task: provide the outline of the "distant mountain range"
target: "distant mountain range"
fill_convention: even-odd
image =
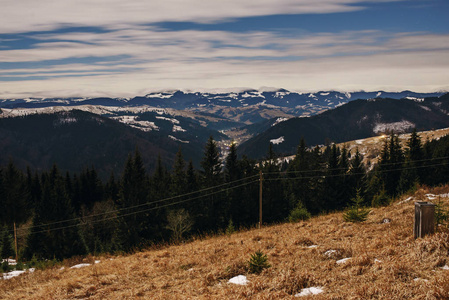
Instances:
[[[153,170],[159,153],[167,167],[171,166],[175,154],[180,146],[187,160],[192,159],[198,168],[207,138],[211,135],[218,141],[221,148],[225,152],[227,143],[232,139],[240,143],[239,152],[255,158],[263,157],[271,140],[276,151],[292,154],[302,135],[309,144],[323,144],[327,140],[336,142],[371,136],[395,126],[402,130],[415,126],[421,129],[449,127],[446,100],[447,96],[440,97],[442,93],[423,94],[407,91],[395,93],[370,92],[343,93],[334,91],[313,93],[299,93],[282,90],[262,91],[250,90],[232,93],[193,93],[180,91],[152,93],[142,97],[124,98],[54,98],[0,99],[0,164],[4,164],[11,157],[23,167],[28,165],[35,169],[46,169],[55,161],[63,170],[76,171],[85,166],[95,165],[104,178],[112,171],[120,173],[127,155],[134,150],[137,145],[143,154],[149,171]],[[377,97],[388,97],[388,100],[381,100]],[[369,101],[355,99],[377,99]]]
[[[260,158],[267,154],[269,144],[272,143],[274,151],[283,154],[293,154],[302,137],[306,140],[309,146],[360,139],[391,132],[410,132],[415,128],[419,131],[449,127],[449,93],[442,96],[422,99],[401,99],[379,98],[368,100],[357,100],[336,108],[311,117],[293,118],[279,123],[260,134],[248,140],[239,146],[239,152],[255,158]]]

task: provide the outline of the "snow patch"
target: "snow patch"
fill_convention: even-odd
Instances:
[[[3,273],[3,278],[4,280],[8,280],[14,277],[20,276],[22,274],[28,272],[33,273],[35,269],[33,268],[31,268],[27,270],[18,270],[5,273]]]
[[[174,94],[162,93],[156,93],[147,95],[146,94],[146,98],[155,98],[168,99],[174,96],[172,95]]]
[[[310,288],[306,288],[302,289],[300,293],[295,294],[295,297],[300,297],[312,295],[316,295],[324,292],[323,288],[321,287],[308,287]]]
[[[169,118],[161,116],[156,116],[156,119],[159,119],[169,121],[173,123],[174,124],[178,124],[180,123],[177,119]]]
[[[270,143],[274,144],[277,145],[275,144],[280,144],[285,141],[284,136],[280,137],[279,138],[270,140]]]
[[[78,264],[71,267],[69,268],[72,269],[77,269],[85,267],[92,265],[88,263],[84,263],[82,264]]]
[[[421,108],[427,111],[431,111],[432,110],[428,107],[423,105],[420,105]]]
[[[405,99],[412,100],[418,102],[423,102],[424,100],[424,98],[419,98],[407,96],[406,98],[405,96]]]
[[[331,93],[327,92],[323,92],[319,94],[322,96],[327,96]]]
[[[447,265],[443,265],[445,266],[441,267],[441,269],[445,270],[449,270],[449,266]]]
[[[272,127],[280,123],[288,120],[288,118],[278,117],[280,118],[276,118],[278,119],[271,125]]]
[[[242,285],[246,285],[250,282],[247,279],[247,277],[243,275],[239,275],[229,279],[229,281],[228,282],[233,284]]]
[[[376,123],[373,129],[373,132],[377,134],[378,133],[386,132],[387,131],[404,132],[408,129],[416,127],[415,126],[415,124],[409,121],[404,120],[399,122],[385,123]]]
[[[336,261],[337,264],[343,264],[352,259],[351,257],[347,258],[344,258]]]
[[[191,143],[188,141],[184,141],[177,138],[171,135],[168,135],[168,137],[175,141],[177,141],[183,143]]]
[[[382,92],[378,92],[376,95],[376,98],[380,96],[381,96]]]
[[[173,127],[172,131],[175,132],[186,132],[186,130],[182,128],[183,127],[177,125],[173,125]]]

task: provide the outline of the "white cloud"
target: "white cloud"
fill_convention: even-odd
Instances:
[[[1,25],[0,33],[10,33],[51,30],[65,26],[94,26],[118,28],[125,24],[144,24],[169,21],[212,22],[234,18],[283,14],[319,14],[347,12],[363,9],[363,3],[373,1],[367,0],[252,0],[245,1],[237,0],[215,1],[193,0],[130,0],[126,1],[120,0],[66,0],[62,1],[46,0],[2,0],[0,14]],[[401,0],[378,0],[378,2],[389,2]]]

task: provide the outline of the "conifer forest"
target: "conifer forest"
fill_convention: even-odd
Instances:
[[[259,223],[259,207],[260,183],[262,188],[263,225],[308,218],[312,215],[346,209],[356,197],[364,207],[387,205],[392,199],[414,188],[419,184],[433,186],[448,182],[449,175],[449,136],[433,141],[422,141],[415,130],[404,148],[400,145],[398,136],[392,134],[386,139],[378,163],[371,165],[365,165],[361,154],[333,144],[325,147],[308,148],[304,139],[299,143],[294,159],[290,161],[280,160],[269,145],[265,159],[257,161],[238,155],[235,144],[229,148],[229,154],[222,162],[216,142],[211,136],[205,146],[200,169],[195,169],[191,161],[185,161],[180,147],[173,166],[166,166],[160,157],[155,172],[149,175],[145,169],[141,154],[146,149],[137,149],[128,155],[122,174],[111,174],[107,181],[102,181],[93,166],[86,167],[79,174],[63,173],[56,164],[49,170],[39,172],[29,169],[21,170],[11,161],[0,168],[0,220],[1,226],[0,245],[2,257],[14,256],[14,241],[15,227],[18,243],[19,257],[23,259],[53,259],[60,260],[78,255],[134,251],[148,246],[172,242],[180,242],[194,236],[252,227]]]

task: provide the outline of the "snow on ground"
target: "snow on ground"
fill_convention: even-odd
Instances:
[[[378,133],[389,131],[402,132],[406,131],[408,129],[415,127],[415,124],[411,122],[404,120],[399,122],[385,123],[376,123],[373,129],[373,132],[377,134]]]
[[[122,123],[129,125],[129,126],[146,132],[148,131],[155,130],[159,130],[159,128],[154,122],[144,121],[139,121],[137,120],[138,116],[129,115],[125,115],[125,116],[112,117],[112,119],[114,119]]]
[[[177,119],[169,118],[161,116],[156,116],[156,119],[159,119],[169,121],[173,123],[174,124],[178,124],[178,126],[180,122]]]
[[[271,125],[272,127],[280,123],[288,120],[288,118],[278,117],[280,118],[277,118],[275,122]]]
[[[405,99],[412,100],[418,102],[423,102],[424,100],[424,98],[419,98],[408,96],[406,97],[405,98]]]
[[[3,279],[6,280],[10,279],[14,277],[16,277],[24,273],[29,272],[31,273],[34,272],[35,269],[33,268],[31,268],[27,270],[20,270],[12,271],[7,273],[3,273]]]
[[[189,143],[189,141],[184,141],[177,138],[171,135],[169,135],[167,136],[173,140],[183,143]]]
[[[295,297],[300,297],[312,295],[316,295],[321,293],[324,292],[323,288],[321,287],[308,287],[310,288],[306,288],[302,289],[300,293],[295,294]]]
[[[323,254],[328,257],[332,257],[333,255],[337,253],[337,250],[328,250]]]
[[[17,265],[17,263],[15,259],[2,259],[1,263],[8,262],[8,265]]]
[[[183,127],[177,125],[173,125],[173,127],[172,131],[175,132],[186,132],[186,130],[182,128]]]
[[[279,138],[270,140],[270,143],[275,144],[279,144],[285,141],[284,136],[280,137]]]
[[[351,257],[347,258],[344,258],[336,261],[337,264],[343,264],[352,259]]]
[[[250,282],[247,279],[247,277],[243,275],[239,275],[229,279],[229,281],[228,282],[233,284],[242,285],[246,285]]]
[[[83,264],[78,264],[71,267],[69,268],[72,269],[77,269],[85,267],[92,265],[88,263],[81,263]]]
[[[444,270],[449,270],[449,266],[447,265],[444,266],[440,268]]]

